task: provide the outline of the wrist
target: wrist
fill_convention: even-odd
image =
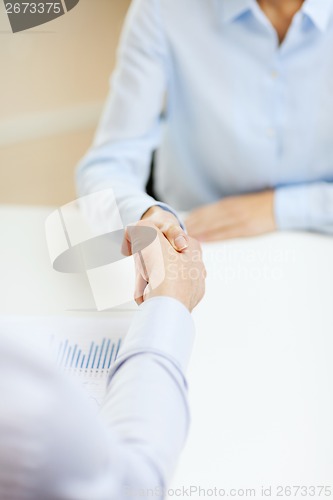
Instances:
[[[141,220],[143,220],[157,213],[160,213],[164,211],[161,207],[157,205],[154,205],[149,208],[144,213],[141,217]]]
[[[175,284],[175,287],[170,284],[162,284],[158,287],[146,293],[144,297],[144,302],[145,302],[153,298],[161,297],[165,297],[174,299],[183,304],[188,311],[192,313],[193,307],[190,307],[192,303],[190,290],[186,286],[180,290],[179,284]]]

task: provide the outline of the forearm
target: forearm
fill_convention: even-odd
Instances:
[[[79,196],[108,188],[113,189],[124,224],[138,220],[147,209],[156,202],[145,193],[145,186],[149,176],[152,153],[158,146],[160,141],[161,114],[168,85],[168,51],[164,38],[157,0],[133,0],[127,16],[118,53],[117,66],[112,78],[109,95],[98,127],[93,146],[79,166],[77,172],[77,184]]]
[[[185,440],[189,423],[186,382],[183,374],[188,362],[194,335],[192,319],[183,305],[173,299],[157,297],[143,304],[124,343],[117,363],[112,372],[102,414],[108,425],[119,440],[120,449],[128,450],[129,456],[137,456],[139,460],[149,471],[146,488],[165,487],[170,478]],[[142,481],[138,477],[134,466],[134,470],[128,470],[124,481],[128,484],[142,486]]]
[[[146,182],[149,174],[150,156],[150,147],[145,152],[142,144],[138,144],[134,141],[126,141],[127,152],[124,151],[124,145],[121,145],[116,142],[102,145],[97,145],[92,148],[81,162],[77,171],[76,186],[77,184],[77,192],[80,197],[96,192],[107,189],[111,189],[124,225],[137,221],[152,206],[157,203],[154,199],[146,194],[145,189]],[[99,212],[104,214],[107,218],[107,207],[103,207]]]
[[[183,374],[189,358],[194,334],[192,320],[189,313],[181,303],[173,299],[159,297],[150,300],[139,310],[127,337],[123,343],[118,360],[111,373],[104,405],[101,411],[100,419],[96,419],[88,400],[71,382],[47,367],[42,371],[34,370],[41,399],[31,426],[24,427],[24,422],[29,422],[31,409],[26,404],[20,419],[12,423],[13,429],[24,439],[21,426],[26,430],[28,447],[23,440],[23,448],[15,463],[10,464],[10,471],[18,475],[20,463],[31,463],[30,445],[40,453],[35,471],[29,471],[29,483],[34,484],[29,499],[43,498],[87,498],[97,500],[112,499],[141,498],[144,490],[155,490],[157,498],[161,499],[161,493],[170,479],[186,437],[189,421],[185,378]],[[28,371],[27,381],[32,376]],[[18,367],[12,362],[14,371]],[[149,492],[150,499],[155,497]]]

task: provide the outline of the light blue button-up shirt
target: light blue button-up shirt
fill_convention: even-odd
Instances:
[[[137,220],[155,201],[144,193],[144,187],[148,177],[152,150],[158,148],[155,187],[160,199],[176,210],[187,210],[228,196],[275,188],[275,215],[279,229],[303,229],[333,232],[333,0],[306,0],[294,19],[285,40],[279,45],[277,34],[255,0],[134,0],[127,17],[118,55],[118,64],[111,83],[111,90],[93,146],[81,163],[78,173],[78,190],[81,195],[110,186],[114,189],[125,224]]]

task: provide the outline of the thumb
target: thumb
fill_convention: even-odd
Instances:
[[[165,223],[161,228],[161,230],[170,243],[174,248],[176,250],[180,252],[186,250],[189,245],[189,238],[185,232],[180,225],[174,224]]]

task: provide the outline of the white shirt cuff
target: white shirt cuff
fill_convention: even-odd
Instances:
[[[194,323],[190,313],[182,303],[177,300],[170,297],[161,296],[149,299],[141,305],[135,316],[129,331],[123,342],[119,353],[118,360],[137,353],[152,352],[159,354],[169,359],[185,374],[189,361],[194,341],[195,334]]]

